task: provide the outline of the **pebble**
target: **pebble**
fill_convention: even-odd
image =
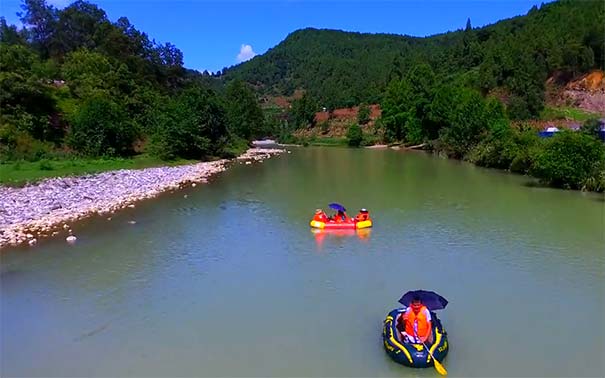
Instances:
[[[121,170],[77,177],[61,177],[44,180],[36,184],[18,188],[0,186],[0,248],[28,242],[28,234],[38,233],[41,229],[44,233],[61,226],[64,230],[70,230],[68,223],[97,213],[112,214],[126,207],[134,208],[133,202],[154,197],[168,190],[177,189],[190,183],[207,183],[210,176],[226,170],[229,160],[220,160],[173,167],[160,167],[135,170]],[[280,149],[268,149],[252,148],[235,160],[251,164],[251,160],[260,161],[285,151]]]

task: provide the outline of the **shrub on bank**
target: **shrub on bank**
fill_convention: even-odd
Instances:
[[[76,112],[71,123],[71,128],[67,137],[67,144],[76,151],[86,156],[94,157],[103,156],[128,156],[133,154],[133,143],[137,134],[134,127],[128,118],[123,108],[108,98],[98,96],[87,100]]]
[[[580,189],[586,186],[596,187],[605,168],[605,147],[600,141],[586,134],[567,131],[562,131],[547,141],[543,149],[537,153],[530,173],[543,182],[550,185],[563,188]]]
[[[29,133],[19,130],[13,126],[8,124],[0,125],[0,162],[18,160],[33,161],[37,161],[41,159],[53,156],[53,147],[52,143],[44,142],[34,138]]]
[[[359,125],[355,123],[354,123],[349,126],[346,137],[348,141],[348,145],[351,147],[359,147],[361,144],[363,140],[363,133]]]
[[[512,172],[524,174],[528,173],[532,166],[536,156],[541,150],[544,142],[538,137],[533,129],[528,129],[522,130],[514,129],[503,123],[499,126],[492,126],[490,133],[475,146],[471,150],[465,157],[466,160],[480,166],[508,170]]]

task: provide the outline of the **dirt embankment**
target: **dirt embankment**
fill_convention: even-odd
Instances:
[[[348,108],[339,108],[332,111],[320,111],[315,114],[315,126],[297,131],[296,135],[300,137],[311,137],[315,136],[322,137],[345,137],[349,127],[353,123],[357,123],[357,118],[359,110],[359,106]],[[381,110],[378,104],[369,105],[370,111],[370,119],[367,124],[361,126],[363,133],[370,134],[376,132],[375,123],[381,114]]]
[[[556,75],[550,78],[546,83],[550,93],[547,99],[548,102],[556,106],[565,106],[576,107],[589,112],[593,112],[601,114],[605,113],[605,73],[600,70],[594,70],[590,72],[566,83],[560,83]]]

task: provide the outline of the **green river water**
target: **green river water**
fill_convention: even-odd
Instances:
[[[435,369],[411,369],[392,362],[382,349],[382,322],[404,291],[421,288],[438,292],[451,302],[439,315],[448,333],[451,350],[444,363],[451,376],[480,377],[604,376],[605,372],[605,206],[604,196],[532,186],[530,179],[418,153],[340,148],[294,148],[291,152],[254,165],[237,164],[207,184],[160,196],[115,215],[111,221],[96,217],[73,226],[78,243],[68,246],[63,237],[41,241],[36,247],[11,249],[1,252],[1,295],[0,376],[279,376],[346,377],[350,376],[435,377]],[[359,207],[367,207],[375,221],[373,230],[363,234],[313,234],[307,224],[315,209],[334,201],[344,203],[353,215]]]

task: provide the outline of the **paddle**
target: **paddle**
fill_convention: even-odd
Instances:
[[[447,375],[447,371],[444,367],[433,355],[430,350],[427,346],[422,339],[419,338],[417,333],[415,329],[414,331],[415,337],[420,340],[433,360],[434,362],[434,366],[437,371],[440,375],[446,376]]]

